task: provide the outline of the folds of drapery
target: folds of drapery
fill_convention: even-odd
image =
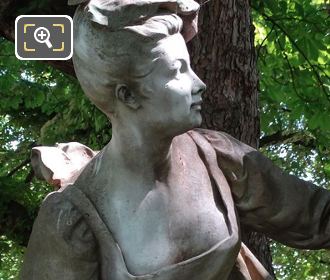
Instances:
[[[216,153],[218,165],[224,174],[229,184],[239,216],[240,222],[257,231],[262,232],[283,243],[293,247],[309,249],[330,248],[330,192],[298,178],[285,173],[259,152],[225,133],[200,129],[188,133],[207,140]],[[93,234],[93,230],[87,225],[81,212],[68,201],[63,198],[60,192],[55,192],[46,199],[41,208],[30,241],[21,276],[22,280],[47,279],[99,279],[99,262],[97,254],[97,240]],[[233,279],[259,279],[270,279],[268,274],[247,248],[243,245],[236,262],[237,266],[233,271]],[[62,158],[69,162],[70,154]],[[47,153],[47,149],[39,149],[43,153]],[[52,169],[51,164],[46,167]]]
[[[241,223],[250,227],[256,231],[263,232],[275,240],[293,247],[304,249],[313,249],[330,248],[330,192],[313,184],[286,173],[272,163],[272,161],[256,150],[225,133],[208,130],[196,130],[206,138],[216,151],[218,163],[229,183],[239,215]]]

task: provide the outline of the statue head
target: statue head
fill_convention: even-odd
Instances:
[[[95,105],[112,120],[118,118],[124,120],[126,115],[148,122],[145,116],[149,115],[155,126],[161,127],[166,122],[182,123],[182,130],[186,130],[199,125],[201,121],[200,110],[201,92],[206,88],[203,83],[190,68],[190,61],[185,42],[193,37],[196,33],[196,19],[199,5],[192,0],[139,0],[135,1],[127,0],[112,0],[108,1],[92,0],[82,4],[77,8],[74,18],[74,52],[73,61],[78,79],[85,93]],[[72,0],[71,4],[87,1]]]

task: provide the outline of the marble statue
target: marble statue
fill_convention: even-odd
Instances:
[[[309,249],[330,248],[330,192],[283,172],[259,152],[225,133],[197,128],[201,123],[201,95],[206,86],[192,70],[185,42],[193,38],[197,31],[198,4],[192,0],[102,0],[79,1],[70,0],[69,4],[79,4],[74,17],[74,52],[73,61],[78,79],[85,93],[96,106],[105,113],[112,123],[112,140],[98,153],[78,143],[61,144],[56,147],[38,147],[33,150],[32,161],[37,175],[56,185],[58,190],[49,194],[43,202],[33,228],[20,277],[24,280],[127,280],[131,279],[140,280],[248,280],[271,279],[269,274],[241,241],[239,224],[246,225],[290,246]]]

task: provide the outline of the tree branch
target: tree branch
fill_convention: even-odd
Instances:
[[[288,66],[290,73],[292,81],[292,84],[294,91],[296,94],[302,101],[307,103],[312,102],[316,102],[317,100],[318,99],[311,100],[307,99],[299,93],[297,88],[296,85],[295,81],[294,70],[290,62],[287,54],[279,39],[276,40],[281,50],[282,50],[283,56]],[[277,38],[279,37],[277,33],[277,31],[275,31]]]
[[[260,141],[260,147],[268,146],[270,145],[284,143],[282,142],[290,138],[295,135],[295,133],[291,133],[286,135],[283,134],[283,131],[277,131],[276,133],[269,135],[267,135],[261,138]]]
[[[318,72],[307,56],[302,50],[300,47],[286,30],[275,20],[270,16],[264,13],[261,13],[261,15],[265,17],[266,20],[270,22],[274,25],[288,38],[291,43],[304,58],[312,70],[323,91],[325,96],[330,103],[330,97],[326,90],[324,83],[322,81],[320,76]]]
[[[273,31],[275,26],[273,24],[271,28],[271,29],[261,43],[257,50],[257,58],[256,58],[258,61],[260,53],[262,47]]]
[[[316,149],[316,142],[314,138],[301,132],[297,132],[287,133],[287,134],[283,131],[278,131],[273,134],[264,136],[260,140],[260,147],[264,147],[272,145],[286,144],[291,143],[289,144],[300,145],[308,148],[315,149]]]

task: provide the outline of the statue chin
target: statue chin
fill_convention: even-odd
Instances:
[[[201,127],[202,121],[201,111],[195,111],[191,113],[191,115],[184,121],[181,122],[183,123],[175,123],[177,124],[171,123],[169,126],[173,127],[172,128],[173,133],[170,134],[174,137],[176,136],[184,133],[195,128],[197,128]],[[165,132],[164,133],[171,131],[171,128],[167,127]]]
[[[202,117],[200,112],[198,112],[198,115],[196,117],[195,123],[193,127],[193,128],[197,128],[201,126],[202,122]]]

